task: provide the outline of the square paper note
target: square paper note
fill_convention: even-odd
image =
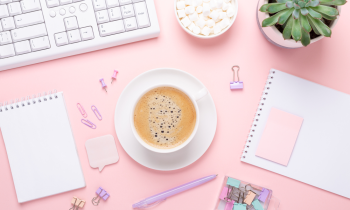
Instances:
[[[256,152],[256,156],[267,159],[274,162],[287,166],[292,152],[300,130],[303,120],[303,118],[280,110],[275,108],[272,108],[267,121],[266,126],[261,137],[258,148]]]

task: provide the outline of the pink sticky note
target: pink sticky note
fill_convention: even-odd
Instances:
[[[287,166],[292,152],[300,130],[304,118],[286,112],[275,108],[272,108],[267,121],[266,126],[261,137],[258,148],[255,155],[286,166]]]

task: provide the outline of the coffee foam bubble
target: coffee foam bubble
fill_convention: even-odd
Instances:
[[[161,88],[156,88],[148,92],[141,98],[136,106],[134,113],[134,124],[137,131],[141,138],[148,144],[156,148],[167,149],[173,148],[178,146],[185,142],[192,133],[196,123],[196,113],[194,105],[188,96],[179,90],[169,87],[159,87]]]

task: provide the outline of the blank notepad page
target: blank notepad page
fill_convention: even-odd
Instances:
[[[16,105],[3,107],[0,113],[0,127],[5,144],[18,200],[20,203],[52,195],[80,188],[85,187],[85,182],[81,167],[64,101],[63,93],[57,93],[47,96],[27,101],[23,103],[18,103],[18,108]]]

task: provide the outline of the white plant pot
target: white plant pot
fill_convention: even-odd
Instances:
[[[260,30],[266,39],[270,42],[275,45],[283,48],[292,49],[304,47],[301,43],[300,41],[296,42],[292,39],[288,39],[286,40],[284,39],[282,34],[275,26],[267,27],[262,27],[262,21],[267,18],[270,17],[269,13],[260,12],[259,10],[261,6],[268,3],[268,0],[258,0],[258,3],[256,11],[256,16],[258,25]],[[315,43],[325,37],[323,36],[319,36],[318,38],[312,39],[310,44]],[[333,29],[338,21],[339,17],[337,19],[333,21],[330,25],[330,29]],[[341,10],[341,6],[337,6],[340,15]]]

